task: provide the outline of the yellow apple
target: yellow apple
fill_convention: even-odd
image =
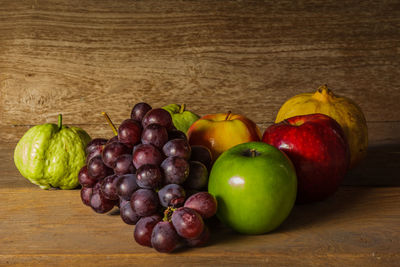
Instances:
[[[202,145],[210,149],[214,162],[220,154],[232,147],[239,144],[252,141],[261,141],[261,133],[257,125],[252,121],[244,116],[229,112],[227,113],[222,113],[206,115],[202,117],[194,123],[192,124],[187,133],[190,145]]]

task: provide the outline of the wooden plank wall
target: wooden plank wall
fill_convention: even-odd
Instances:
[[[362,107],[370,127],[370,139],[374,142],[400,142],[400,67],[400,1],[212,1],[119,1],[40,0],[0,1],[0,126],[3,130],[0,140],[4,142],[16,142],[29,126],[46,122],[55,122],[59,113],[64,114],[64,122],[81,126],[94,136],[112,134],[100,113],[106,110],[117,125],[129,116],[131,107],[138,101],[147,101],[156,108],[169,103],[186,103],[190,109],[202,115],[230,110],[248,116],[263,128],[273,121],[281,103],[295,94],[312,91],[325,82],[338,94],[350,97]]]

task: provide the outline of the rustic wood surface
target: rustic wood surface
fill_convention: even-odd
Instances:
[[[154,1],[0,0],[0,266],[68,266],[192,265],[210,265],[365,266],[396,266],[400,260],[400,177],[400,110],[398,105],[400,98],[400,1],[287,1]],[[368,123],[370,144],[367,158],[347,175],[339,192],[329,199],[315,204],[296,206],[287,221],[274,233],[258,236],[237,235],[220,225],[214,228],[210,245],[206,247],[180,251],[171,255],[165,255],[137,245],[132,238],[133,227],[124,224],[118,216],[96,214],[80,202],[79,191],[41,190],[22,177],[15,168],[12,155],[16,142],[31,125],[57,121],[58,113],[63,113],[64,123],[82,127],[93,137],[110,137],[112,133],[100,113],[106,110],[117,125],[128,116],[135,102],[145,101],[156,107],[172,103],[186,103],[189,108],[200,115],[230,111],[251,117],[263,130],[272,123],[280,106],[291,96],[304,92],[313,92],[320,84],[328,84],[337,94],[352,98],[364,111]]]
[[[12,146],[4,144],[0,152],[1,173],[0,186],[0,251],[0,265],[28,266],[33,265],[54,266],[63,265],[107,266],[156,265],[223,265],[262,265],[269,264],[295,266],[313,265],[318,266],[395,266],[400,260],[400,187],[342,186],[336,194],[327,200],[318,203],[296,206],[287,220],[275,231],[269,234],[256,236],[239,235],[219,224],[214,224],[212,231],[212,238],[208,246],[201,248],[182,250],[170,255],[160,254],[149,248],[139,246],[133,239],[133,227],[123,223],[117,213],[104,215],[97,214],[81,203],[79,190],[41,190],[18,174],[10,159],[13,151]]]

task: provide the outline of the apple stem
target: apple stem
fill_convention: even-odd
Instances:
[[[180,107],[179,113],[183,113],[185,110],[186,105],[184,104],[183,103]]]
[[[115,135],[116,137],[118,134],[118,133],[114,124],[113,124],[111,120],[106,112],[102,112],[103,117],[104,116],[108,123]]]
[[[251,157],[253,157],[253,159],[256,155],[256,150],[255,149],[251,149],[250,151],[251,153]]]
[[[231,111],[228,111],[227,116],[226,115],[225,120],[228,120],[231,114]]]
[[[59,114],[58,117],[58,127],[60,131],[62,127],[62,114]]]

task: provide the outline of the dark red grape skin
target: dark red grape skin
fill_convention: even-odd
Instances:
[[[120,209],[120,216],[123,221],[127,224],[131,225],[135,225],[138,221],[140,218],[132,209],[131,204],[130,206],[130,201],[122,200],[118,203],[120,203],[119,207]]]
[[[88,173],[93,179],[100,180],[111,174],[113,172],[112,169],[108,168],[104,163],[101,156],[96,156],[91,159],[87,165]]]
[[[191,155],[190,160],[193,161],[198,161],[202,163],[207,167],[208,171],[212,170],[211,169],[212,163],[212,155],[210,151],[207,147],[199,145],[192,145],[191,148]]]
[[[197,247],[204,246],[208,241],[210,237],[210,233],[209,229],[205,224],[204,227],[203,231],[200,235],[199,237],[192,239],[185,239],[185,242],[187,246],[192,247]]]
[[[183,139],[187,141],[187,137],[185,133],[179,130],[175,129],[172,129],[168,131],[168,140],[179,139]]]
[[[117,193],[119,197],[126,200],[130,200],[132,195],[138,188],[138,186],[136,182],[136,175],[134,174],[127,174],[120,176],[117,182],[116,187]]]
[[[143,128],[144,128],[151,124],[158,124],[165,127],[167,130],[171,130],[173,125],[172,120],[172,118],[168,111],[165,110],[161,108],[154,108],[156,109],[152,109],[146,113],[142,120],[142,124]]]
[[[114,142],[118,142],[118,136],[116,135],[114,136],[107,141],[106,145],[107,145]]]
[[[125,119],[121,124],[118,129],[118,138],[119,142],[120,142],[131,148],[140,142],[142,133],[142,127],[140,123],[132,119]]]
[[[114,168],[116,160],[120,155],[126,154],[130,154],[132,150],[124,144],[120,142],[113,142],[111,143],[106,145],[103,150],[102,155],[102,159],[105,165],[110,168]]]
[[[199,190],[204,190],[207,188],[208,182],[208,171],[206,167],[203,163],[196,161],[190,161],[189,163],[190,167],[189,170],[190,168],[189,174],[183,185],[184,185],[185,188]]]
[[[149,124],[149,125],[145,127],[142,133],[141,140],[142,144],[150,144],[161,150],[166,142],[168,141],[168,133],[166,128],[158,124]]]
[[[117,193],[117,184],[119,177],[120,176],[113,174],[115,175],[112,175],[108,176],[101,181],[101,191],[104,197],[105,197],[111,200],[118,200],[119,198],[118,194]]]
[[[185,202],[184,207],[190,208],[190,209],[194,210],[201,215],[203,219],[206,219],[211,217],[215,215],[217,211],[217,202],[214,196],[207,192],[199,192],[189,197]]]
[[[148,104],[144,102],[140,102],[140,103],[135,104],[131,111],[131,119],[141,122],[146,113],[152,109],[152,107]]]
[[[132,159],[132,155],[130,154],[125,154],[118,156],[115,162],[114,169],[114,173],[118,175],[129,174],[135,173],[136,172],[136,168],[133,165]]]
[[[153,230],[156,224],[162,220],[161,216],[157,214],[154,215],[140,218],[138,222],[136,224],[134,231],[134,238],[137,243],[143,246],[152,247],[151,242],[151,238]]]
[[[93,152],[94,151],[98,151],[101,153],[104,146],[107,142],[108,140],[104,138],[94,138],[96,139],[92,139],[87,145],[85,150],[87,155]]]
[[[88,165],[88,164],[92,158],[96,157],[97,156],[101,156],[102,150],[101,151],[97,150],[92,151],[91,153],[87,154],[86,159],[86,165]]]
[[[84,187],[92,187],[96,184],[97,180],[91,177],[88,173],[87,165],[86,165],[82,167],[78,174],[78,180],[80,184]]]
[[[182,242],[181,238],[180,238],[171,222],[167,221],[159,221],[154,227],[152,233],[151,239],[151,243],[152,247],[156,249],[158,252],[169,253],[173,252],[173,251],[181,246]]]
[[[93,187],[92,194],[90,201],[90,205],[93,210],[98,213],[105,213],[111,210],[117,202],[115,200],[111,200],[104,197],[100,189],[101,185],[100,181]]]
[[[138,215],[142,217],[149,216],[157,212],[157,210],[159,206],[159,202],[157,194],[152,190],[146,189],[139,189],[133,193],[130,202],[133,211]]]
[[[90,206],[90,201],[92,194],[93,188],[89,187],[82,187],[81,189],[80,196],[81,194],[81,199],[83,203],[84,204],[88,206]]]
[[[171,220],[174,227],[177,232],[181,237],[191,239],[198,238],[203,231],[204,227],[204,223],[202,217],[195,211],[186,207],[182,207],[175,210],[172,214]]]
[[[161,164],[161,169],[163,170],[164,178],[164,183],[167,184],[183,184],[187,178],[189,174],[189,164],[185,159],[178,157],[167,157]]]
[[[158,195],[160,203],[163,207],[167,208],[171,206],[175,208],[183,206],[183,205],[185,201],[186,194],[185,190],[182,186],[175,184],[170,184],[166,185],[158,191]]]
[[[174,139],[172,140],[171,140],[166,143],[165,144],[162,149],[165,156],[170,157],[176,156],[179,157],[183,158],[187,160],[190,158],[191,154],[191,148],[189,144],[186,140],[182,139]]]
[[[162,174],[158,166],[149,164],[144,164],[146,165],[143,165],[137,170],[136,175],[137,178],[136,181],[139,187],[149,189],[158,189],[162,184]]]
[[[164,157],[160,151],[157,148],[150,144],[142,144],[135,146],[132,158],[133,163],[136,169],[145,164],[159,165],[163,162]]]
[[[91,159],[96,156],[101,155],[103,149],[107,142],[107,139],[101,138],[95,138],[90,141],[86,147],[86,156],[87,154],[86,160],[86,164],[88,164]]]

